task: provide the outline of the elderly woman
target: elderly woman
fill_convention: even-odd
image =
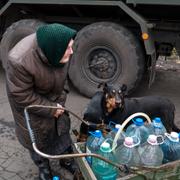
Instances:
[[[70,57],[73,53],[72,44],[73,46],[73,39],[76,34],[75,30],[60,24],[48,24],[40,27],[37,32],[26,37],[13,47],[9,54],[9,59],[7,65],[6,76],[7,92],[15,123],[16,133],[19,141],[23,146],[29,150],[32,159],[39,169],[39,176],[40,180],[51,180],[52,176],[48,160],[35,153],[32,147],[25,121],[23,112],[25,107],[29,105],[59,106],[60,107],[64,106],[66,99],[66,94],[68,91],[67,80],[68,64]],[[72,151],[70,133],[69,135],[70,123],[70,119],[67,112],[65,112],[61,109],[59,109],[33,108],[30,112],[31,125],[34,130],[38,148],[42,151],[51,154],[71,153]],[[72,159],[60,161],[61,165],[68,169],[73,173],[77,167]]]

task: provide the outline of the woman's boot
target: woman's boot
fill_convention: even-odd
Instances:
[[[30,151],[30,154],[32,159],[37,166],[38,166],[39,170],[39,180],[52,180],[52,176],[51,169],[49,164],[49,160],[40,156],[36,153],[34,151]]]
[[[77,171],[75,170],[78,170],[78,166],[74,159],[75,158],[64,158],[66,159],[61,159],[60,161],[60,165],[66,169],[73,174]],[[62,154],[72,154],[73,152],[73,150],[71,146]]]

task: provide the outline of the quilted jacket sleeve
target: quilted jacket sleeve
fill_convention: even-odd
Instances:
[[[19,108],[24,110],[25,107],[29,105],[39,105],[52,106],[56,106],[56,102],[52,102],[44,96],[41,95],[37,93],[34,89],[33,76],[28,72],[26,70],[20,63],[13,63],[13,61],[9,61],[8,66],[8,68],[6,72],[7,80],[7,86],[9,90],[10,96],[12,100],[18,107]],[[30,112],[34,113],[38,115],[47,117],[51,117],[53,116],[56,109],[44,108],[33,108]]]

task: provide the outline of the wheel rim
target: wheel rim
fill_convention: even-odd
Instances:
[[[88,53],[87,51],[87,56],[85,57],[85,61],[83,61],[83,65],[85,68],[82,67],[83,72],[88,79],[92,82],[96,82],[98,83],[103,81],[104,82],[116,80],[121,72],[121,61],[116,53],[109,48],[102,46],[95,47],[90,49]]]

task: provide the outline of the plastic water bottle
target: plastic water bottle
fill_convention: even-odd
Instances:
[[[131,125],[127,127],[126,134],[126,136],[131,137],[133,137],[134,136],[139,138],[140,140],[140,144],[141,144],[147,141],[147,139],[150,133],[150,128],[148,128],[148,127],[144,125],[144,122],[142,118],[136,118]],[[136,141],[135,143],[137,143]]]
[[[111,140],[106,142],[109,142],[112,147],[112,145],[113,141],[118,131],[121,127],[121,125],[119,124],[115,124],[115,128],[112,128],[110,132],[109,132],[105,138],[108,139],[109,139]],[[122,144],[123,144],[125,137],[125,132],[122,132],[118,138],[117,143],[117,147]]]
[[[100,147],[100,146],[104,141],[105,140],[103,136],[101,131],[99,130],[97,130],[93,132],[89,132],[91,135],[87,138],[86,147],[86,153],[97,153]],[[90,165],[91,165],[92,161],[92,157],[90,156],[86,157],[87,160]]]
[[[179,134],[175,132],[171,132],[171,134],[165,133],[165,138],[164,142],[161,146],[162,150],[163,150],[164,156],[163,163],[167,163],[171,161],[179,160],[180,158],[180,149]]]
[[[140,143],[140,139],[139,142],[136,144],[134,144],[133,139],[132,137],[126,137],[124,141],[123,145],[121,145],[115,149],[115,155],[114,155],[116,159],[117,163],[129,165],[127,166],[139,166],[140,164],[140,156],[138,152],[137,147]]]
[[[94,158],[93,156],[92,161],[92,169],[98,180],[116,180],[117,174],[117,169],[113,166],[106,162],[97,158]],[[100,150],[98,151],[98,155],[99,154],[104,157],[114,162],[115,161],[112,151],[110,147],[110,144],[107,142],[103,142],[101,146],[100,145]]]
[[[53,180],[59,180],[61,179],[57,176],[53,176]]]
[[[114,138],[117,132],[121,127],[121,125],[119,124],[115,124],[115,127],[114,128],[110,127],[111,131],[108,133],[106,137],[109,138],[115,139]],[[112,122],[111,121],[111,123],[112,123]]]
[[[167,132],[166,129],[163,124],[160,117],[155,117],[157,118],[154,118],[151,125],[152,127],[152,133],[156,135],[163,135],[163,137],[166,132]]]
[[[141,158],[141,163],[146,166],[158,166],[162,164],[163,158],[163,152],[158,142],[157,141],[157,136],[155,135],[149,135],[149,136],[146,143],[143,144],[139,146],[138,150]]]

